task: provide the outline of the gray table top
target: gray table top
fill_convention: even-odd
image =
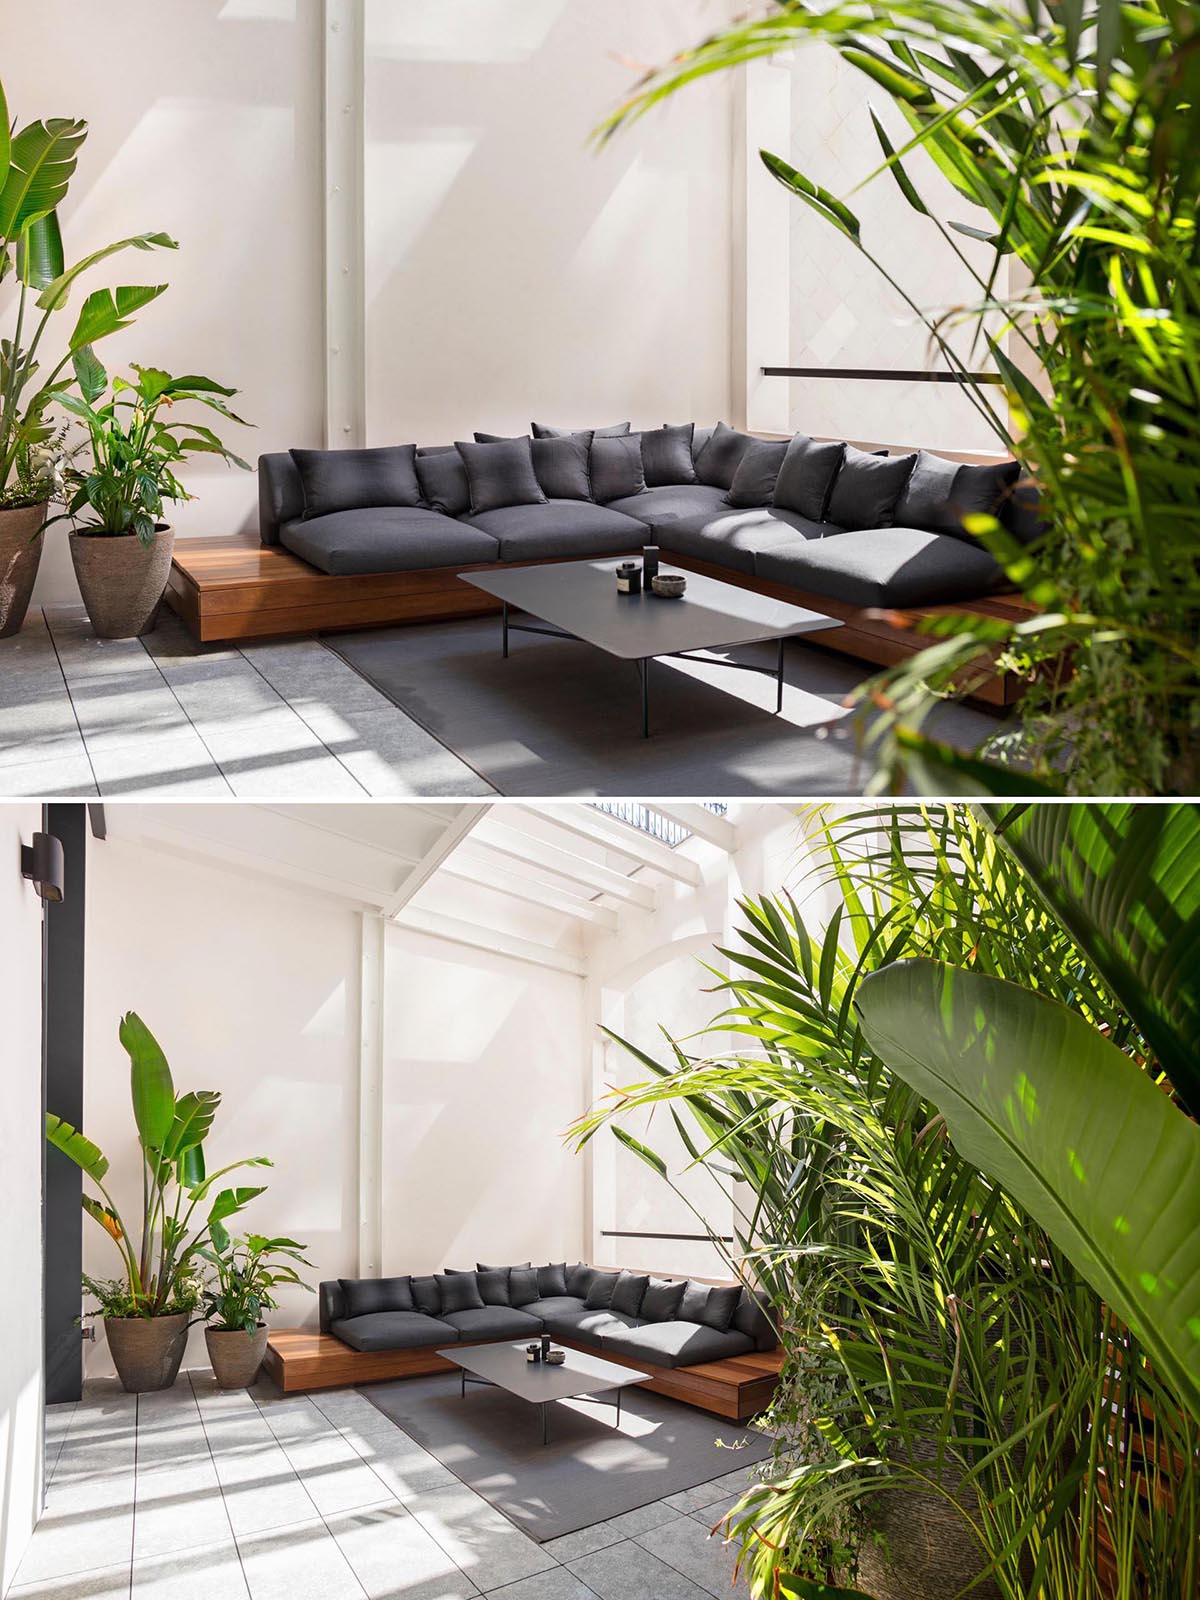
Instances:
[[[618,593],[614,573],[619,560],[556,563],[505,570],[477,571],[459,574],[467,582],[619,658],[634,660],[694,650],[733,646],[839,627],[840,620],[700,574],[687,572],[687,591],[681,599],[664,599],[651,594],[632,596]],[[682,571],[662,563],[661,572]]]
[[[496,1344],[438,1349],[437,1354],[525,1400],[536,1403],[596,1393],[645,1381],[651,1375],[569,1348],[562,1366],[528,1362],[525,1341],[517,1344]]]

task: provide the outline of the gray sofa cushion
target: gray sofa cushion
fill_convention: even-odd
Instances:
[[[424,452],[418,449],[416,466],[423,498],[429,507],[448,516],[457,517],[466,514],[470,507],[470,492],[465,463],[453,447]]]
[[[372,574],[495,562],[499,555],[497,542],[482,531],[433,511],[419,508],[387,507],[343,512],[312,520],[288,522],[280,530],[280,543],[321,571],[337,575]]]
[[[590,448],[589,468],[593,498],[599,503],[603,504],[640,493],[646,487],[641,448],[641,433],[616,436],[595,435]]]
[[[485,1269],[476,1272],[476,1278],[481,1298],[485,1305],[507,1306],[509,1302],[509,1272],[507,1268]]]
[[[469,528],[490,536],[502,560],[509,561],[581,557],[641,550],[647,534],[643,524],[610,508],[573,500],[553,500],[541,505],[507,507],[469,519]]]
[[[984,464],[961,464],[922,449],[895,510],[895,521],[902,525],[955,535],[966,538],[972,537],[963,527],[962,517],[975,513],[996,515],[1020,477],[1020,466],[1013,460]]]
[[[816,441],[799,432],[790,443],[779,471],[773,498],[776,507],[793,511],[813,521],[821,521],[825,516],[832,488],[846,448],[842,442]]]
[[[455,1343],[459,1337],[458,1330],[448,1322],[417,1312],[392,1311],[339,1320],[332,1324],[331,1332],[350,1347],[362,1351],[433,1347],[440,1343]]]
[[[731,1325],[733,1329],[751,1338],[757,1351],[768,1351],[777,1347],[779,1341],[777,1331],[767,1312],[766,1307],[759,1295],[744,1289],[742,1293]]]
[[[301,478],[289,451],[260,454],[258,461],[259,528],[262,545],[279,545],[281,525],[302,519],[304,512],[304,493]]]
[[[735,511],[727,505],[716,513],[681,519],[663,525],[656,534],[663,549],[709,561],[750,575],[754,575],[757,553],[791,543],[799,537],[821,538],[826,530],[824,525],[809,523],[797,514],[769,507]]]
[[[582,1300],[586,1297],[594,1270],[591,1266],[583,1263],[576,1263],[569,1266],[566,1274],[567,1294],[571,1296],[577,1296]]]
[[[638,1326],[638,1319],[604,1309],[595,1308],[573,1313],[561,1313],[548,1320],[549,1331],[557,1337],[576,1340],[581,1343],[600,1347],[603,1335],[609,1332],[618,1332]]]
[[[463,1341],[475,1340],[532,1338],[542,1332],[542,1323],[540,1319],[516,1308],[495,1306],[487,1306],[480,1308],[446,1313],[443,1320],[451,1324]]]
[[[523,1313],[541,1318],[549,1323],[551,1319],[566,1315],[580,1314],[585,1309],[584,1300],[577,1296],[565,1295],[543,1296],[521,1307]]]
[[[825,515],[829,521],[847,530],[864,530],[885,528],[893,525],[897,503],[910,477],[917,458],[915,453],[896,457],[865,452],[847,444]]]
[[[697,482],[692,449],[694,424],[666,425],[656,430],[643,431],[641,450],[645,483],[647,487],[692,484]]]
[[[789,448],[788,442],[756,441],[746,450],[737,466],[727,497],[730,506],[743,508],[765,506],[772,501],[780,469]]]
[[[567,1295],[566,1276],[566,1263],[541,1265],[536,1270],[539,1296],[544,1297],[563,1296]]]
[[[441,1313],[441,1298],[439,1277],[432,1275],[413,1276],[411,1281],[413,1294],[418,1310],[429,1316],[436,1317]]]
[[[981,546],[950,536],[905,527],[842,533],[824,540],[776,546],[755,556],[756,576],[862,607],[890,607],[945,603],[984,596],[1004,584],[1003,570]]]
[[[695,464],[697,476],[700,482],[728,491],[741,458],[754,441],[751,436],[738,432],[723,422],[718,422],[707,444],[697,457]]]
[[[725,494],[721,488],[696,483],[649,488],[638,494],[609,502],[607,509],[636,518],[653,530],[680,519],[729,509]]]
[[[348,510],[381,507],[415,507],[421,504],[421,490],[416,471],[416,445],[369,449],[319,450],[296,449],[291,451],[304,491],[304,518],[310,519]]]
[[[591,435],[585,434],[578,437],[535,439],[531,447],[534,470],[545,495],[550,499],[589,500],[593,498],[589,470]]]
[[[539,1296],[536,1269],[521,1267],[513,1267],[509,1273],[509,1304],[518,1308],[534,1302]]]
[[[533,438],[551,438],[590,435],[605,437],[625,436],[631,432],[631,425],[628,421],[619,424],[589,429],[572,429],[536,423],[531,423]]]
[[[411,1276],[374,1279],[339,1279],[344,1298],[344,1314],[347,1319],[388,1311],[412,1311],[417,1309],[412,1295]]]
[[[685,1287],[684,1280],[672,1280],[650,1277],[642,1302],[640,1314],[643,1319],[651,1322],[671,1320],[676,1316]]]
[[[600,1336],[601,1348],[635,1361],[642,1360],[653,1365],[675,1367],[723,1359],[748,1353],[754,1349],[753,1340],[738,1331],[723,1331],[697,1323],[677,1320],[663,1323],[645,1323],[624,1329],[604,1328]]]
[[[740,1284],[726,1287],[718,1286],[710,1287],[703,1311],[698,1319],[702,1324],[722,1332],[728,1331],[731,1326],[742,1292]]]
[[[615,1271],[596,1271],[592,1277],[585,1300],[585,1307],[590,1310],[611,1308],[613,1296],[621,1274]]]
[[[649,1282],[648,1275],[631,1273],[622,1269],[614,1287],[611,1302],[611,1308],[614,1312],[637,1318],[641,1315],[642,1301]]]
[[[522,438],[482,444],[457,441],[457,448],[464,461],[470,486],[472,515],[477,515],[504,507],[543,504],[547,498],[538,481],[534,468],[530,439]]]
[[[445,1316],[452,1312],[459,1313],[471,1310],[483,1310],[485,1303],[480,1294],[476,1272],[453,1272],[440,1276],[441,1314]]]

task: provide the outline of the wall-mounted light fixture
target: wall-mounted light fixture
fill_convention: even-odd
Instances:
[[[63,845],[57,837],[47,833],[38,832],[33,835],[32,846],[21,846],[21,871],[23,878],[31,880],[39,896],[46,902],[60,903],[64,898],[65,869]]]

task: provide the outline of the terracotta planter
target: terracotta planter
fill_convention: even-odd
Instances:
[[[186,1312],[153,1318],[104,1318],[109,1348],[121,1382],[126,1392],[139,1393],[165,1389],[175,1382],[183,1358],[190,1319]]]
[[[23,626],[40,560],[44,541],[40,534],[48,506],[43,502],[33,506],[0,510],[0,638],[15,635]]]
[[[218,1387],[222,1389],[239,1389],[248,1387],[255,1381],[264,1359],[267,1344],[268,1330],[265,1324],[259,1324],[254,1333],[243,1330],[222,1330],[206,1327],[205,1338],[213,1371]]]
[[[174,539],[174,530],[164,524],[157,528],[152,546],[144,546],[135,534],[111,535],[72,533],[69,540],[72,558],[82,597],[96,636],[108,639],[134,638],[153,630],[170,570]]]

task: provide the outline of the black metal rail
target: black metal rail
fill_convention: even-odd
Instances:
[[[962,375],[951,372],[935,372],[916,370],[773,366],[764,366],[761,370],[763,375],[769,377],[835,379],[866,381],[920,382],[962,384],[968,382],[986,385],[1000,385],[1004,380],[996,373],[973,373]]]

